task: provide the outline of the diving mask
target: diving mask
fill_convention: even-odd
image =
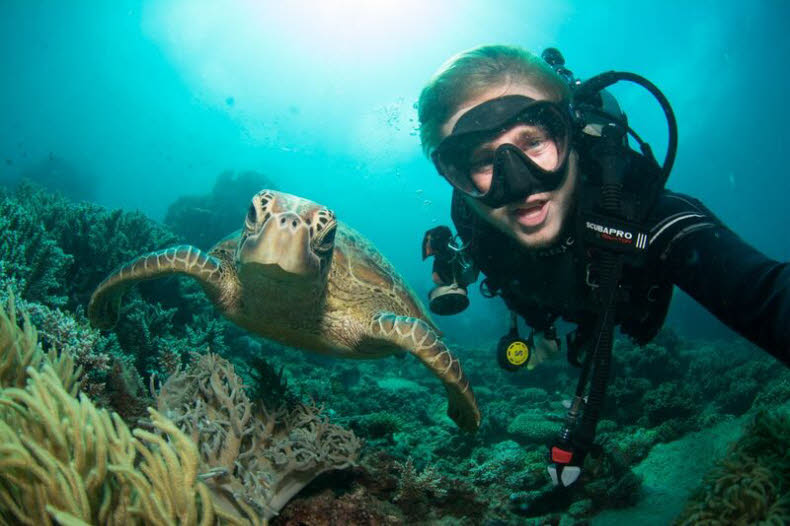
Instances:
[[[525,198],[530,195],[556,189],[564,178],[571,146],[572,126],[569,110],[554,102],[534,99],[521,95],[510,95],[486,101],[464,113],[455,125],[451,133],[438,146],[432,154],[432,159],[438,171],[458,190],[494,208]],[[513,142],[503,143],[492,151],[487,144],[518,126]]]

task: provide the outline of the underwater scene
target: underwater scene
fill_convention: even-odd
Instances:
[[[0,4],[0,390],[0,524],[153,524],[348,525],[790,525],[790,179],[787,174],[790,9],[784,1],[538,1],[193,0],[41,1],[7,0]]]

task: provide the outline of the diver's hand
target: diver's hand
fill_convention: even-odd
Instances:
[[[532,370],[541,363],[558,358],[560,355],[560,348],[556,339],[550,339],[546,338],[545,333],[536,331],[533,336],[533,347],[532,354],[527,365],[527,370]]]

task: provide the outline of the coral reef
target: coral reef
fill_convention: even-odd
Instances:
[[[0,429],[0,523],[145,522],[191,520],[227,522],[271,519],[274,524],[467,524],[582,523],[604,508],[629,506],[639,499],[641,482],[632,469],[658,444],[761,408],[771,410],[790,398],[790,372],[765,354],[742,342],[689,342],[666,330],[643,348],[618,339],[612,361],[614,374],[598,428],[602,455],[589,455],[578,491],[563,496],[552,490],[545,471],[546,444],[558,430],[578,371],[559,361],[543,363],[536,371],[511,374],[498,370],[490,349],[453,349],[463,360],[485,418],[477,435],[458,434],[444,412],[446,401],[431,375],[408,359],[351,363],[310,355],[250,336],[219,319],[194,282],[173,278],[131,289],[122,318],[112,333],[99,333],[88,326],[81,311],[92,289],[112,268],[140,252],[175,242],[178,236],[138,213],[110,211],[88,203],[77,204],[27,183],[0,196],[0,304],[13,296],[7,317],[0,319]],[[788,483],[776,470],[786,468],[787,419],[770,413],[749,436],[753,445],[742,446],[710,476],[684,523],[786,520]],[[238,228],[248,195],[270,184],[254,174],[242,177],[223,174],[212,194],[174,205],[173,224],[187,240],[208,246]],[[331,420],[352,429],[365,445],[321,416],[312,400],[318,400]],[[217,233],[199,226],[200,215],[217,225]],[[159,392],[143,387],[153,374]],[[173,499],[160,502],[159,492],[172,492]],[[43,440],[44,429],[60,439]],[[359,463],[339,472],[331,468]]]
[[[91,524],[212,523],[217,516],[207,488],[198,479],[196,446],[168,420],[151,410],[152,425],[164,436],[138,429],[132,432],[118,416],[98,408],[83,394],[76,398],[79,372],[67,354],[44,353],[38,345],[36,331],[26,319],[20,330],[12,299],[6,312],[0,313],[0,481],[0,517],[7,523],[38,525],[60,524]],[[240,523],[235,517],[227,516],[230,521]]]
[[[425,496],[432,497],[443,497],[447,495],[446,483],[443,476],[432,466],[426,466],[419,472],[413,463],[410,457],[404,463],[396,462],[395,466],[400,475],[394,501],[400,501],[408,504],[412,504],[425,498]]]
[[[223,351],[225,324],[220,324],[211,305],[193,281],[176,278],[163,281],[155,286],[145,283],[129,292],[127,306],[131,314],[122,318],[111,336],[99,338],[98,333],[92,335],[80,314],[95,286],[113,269],[144,250],[152,250],[178,242],[177,236],[138,212],[110,211],[91,203],[73,203],[61,195],[51,193],[29,182],[23,182],[12,192],[5,192],[0,203],[0,226],[4,231],[0,244],[0,281],[4,288],[10,284],[29,305],[41,304],[30,312],[39,326],[46,344],[50,336],[65,331],[61,336],[93,351],[98,367],[87,367],[93,377],[91,381],[97,387],[104,382],[102,376],[116,357],[127,363],[129,355],[134,357],[139,371],[155,372],[165,377],[189,356],[186,347],[199,348],[211,344],[214,351]]]
[[[65,305],[67,301],[66,276],[75,259],[64,252],[52,235],[38,219],[36,215],[32,214],[19,200],[4,195],[0,201],[0,231],[4,232],[0,240],[0,273],[15,281],[19,290],[27,300],[41,302],[54,306]]]
[[[213,475],[205,480],[215,494],[232,496],[237,505],[250,508],[267,519],[276,515],[286,502],[318,475],[329,470],[350,467],[355,463],[361,443],[353,433],[328,422],[315,406],[299,405],[290,410],[283,407],[271,408],[260,402],[255,408],[244,390],[242,381],[228,361],[212,353],[197,356],[189,368],[173,375],[162,385],[157,396],[158,409],[174,421],[195,443],[200,444],[201,470]]]
[[[178,371],[165,382],[156,399],[162,413],[149,408],[151,432],[140,428],[132,431],[118,415],[96,407],[83,392],[76,398],[81,376],[68,352],[42,351],[35,330],[26,318],[21,329],[12,298],[7,313],[0,314],[0,517],[19,524],[87,523],[120,524],[178,523],[189,524],[237,523],[261,524],[278,512],[290,498],[320,473],[349,466],[355,461],[360,445],[354,434],[326,421],[315,406],[299,406],[290,411],[283,409],[269,410],[261,403],[255,410],[231,364],[213,354],[200,355],[186,371]]]
[[[68,285],[68,307],[73,310],[80,305],[85,305],[94,287],[113,269],[138,254],[140,250],[153,250],[176,243],[178,238],[139,212],[110,211],[91,203],[74,203],[61,195],[52,193],[30,183],[23,183],[10,195],[6,197],[7,205],[15,207],[14,214],[24,216],[29,223],[43,230],[47,239],[69,257],[67,264],[61,264],[56,260],[47,262],[56,268],[63,266],[69,278],[60,280],[60,286]],[[21,231],[18,240],[23,247],[33,247],[37,241],[26,231]],[[24,299],[46,303],[43,299],[26,293]],[[7,259],[1,251],[0,259]],[[5,209],[0,217],[6,217]]]
[[[146,407],[152,403],[144,390],[141,378],[133,366],[133,360],[121,350],[114,333],[106,336],[89,326],[87,320],[79,313],[73,316],[59,308],[51,308],[41,304],[13,298],[19,292],[18,283],[8,280],[0,280],[0,286],[5,284],[7,288],[0,291],[0,304],[6,304],[11,299],[17,313],[28,318],[37,329],[38,342],[44,351],[57,352],[70,357],[83,372],[80,387],[97,406],[110,408],[118,413],[129,423],[147,414]]]
[[[790,440],[790,410],[784,409],[771,412],[759,411],[741,439],[733,445],[730,451],[706,477],[702,485],[691,498],[686,508],[675,523],[682,525],[703,524],[718,525],[741,524],[790,524],[790,456],[787,451]]]
[[[399,506],[395,496],[400,475],[393,462],[405,463],[410,457],[415,466],[431,466],[449,482],[448,491],[465,486],[481,497],[479,524],[487,517],[509,525],[552,520],[572,510],[575,520],[583,521],[604,509],[630,507],[642,497],[642,482],[633,469],[657,443],[675,440],[691,430],[710,426],[724,417],[720,414],[731,394],[710,379],[706,366],[733,385],[756,377],[760,386],[753,403],[771,404],[786,401],[790,374],[771,359],[745,346],[729,344],[725,350],[714,344],[693,344],[665,330],[649,349],[618,340],[615,358],[618,369],[599,427],[600,456],[587,455],[586,476],[570,498],[555,494],[545,473],[546,443],[559,430],[565,409],[562,403],[573,384],[573,370],[558,362],[541,363],[541,375],[528,372],[512,374],[498,370],[488,351],[456,349],[473,379],[484,417],[479,433],[468,437],[453,433],[440,411],[441,395],[430,388],[430,377],[404,360],[358,363],[333,361],[283,349],[270,349],[266,359],[277,371],[283,367],[289,385],[300,389],[303,396],[322,400],[368,442],[361,462],[375,479],[366,489],[390,480],[394,487],[376,492],[378,498]],[[450,517],[449,498],[433,497],[423,509],[433,518]],[[394,458],[388,465],[369,461],[382,449]],[[382,407],[393,407],[391,415],[382,415]],[[379,421],[387,426],[367,426]],[[653,357],[639,356],[650,351]]]

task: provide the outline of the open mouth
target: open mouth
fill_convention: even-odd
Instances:
[[[536,201],[518,206],[513,209],[512,213],[519,224],[529,227],[534,227],[540,225],[546,218],[548,211],[548,200],[536,200]]]

